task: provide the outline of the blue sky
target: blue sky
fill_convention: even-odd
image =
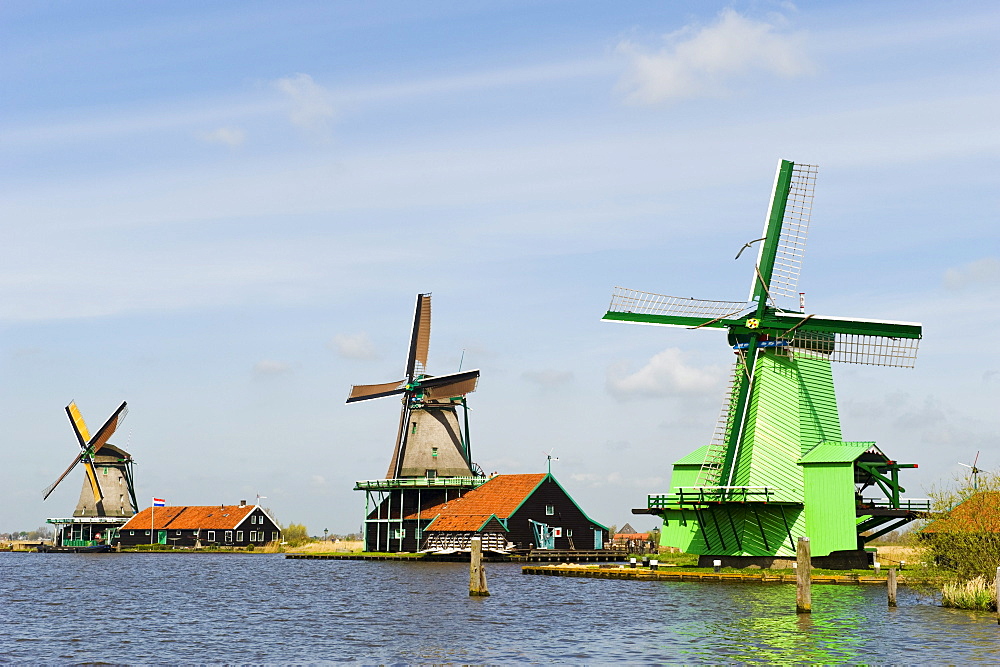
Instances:
[[[401,376],[416,293],[434,293],[430,372],[481,368],[480,389],[471,396],[473,455],[488,472],[540,472],[554,449],[553,471],[595,521],[637,525],[628,511],[667,487],[670,463],[711,438],[731,356],[720,333],[601,323],[613,286],[721,300],[745,298],[753,264],[732,258],[762,227],[775,165],[780,158],[820,165],[815,205],[800,285],[811,313],[924,322],[925,336],[915,370],[839,365],[835,368],[845,440],[876,440],[893,458],[920,463],[907,490],[916,497],[959,474],[979,449],[983,468],[1000,469],[1000,364],[992,347],[1000,298],[998,8],[987,2],[668,3],[494,2],[451,3],[11,2],[0,4],[0,361],[6,467],[0,529],[29,529],[73,509],[82,480],[69,480],[43,505],[40,492],[63,470],[77,448],[62,408],[73,398],[93,426],[126,399],[131,413],[114,441],[135,455],[139,498],[164,497],[172,504],[212,504],[263,495],[282,522],[304,522],[313,533],[354,531],[362,520],[363,498],[352,482],[384,475],[395,434],[398,403],[391,399],[344,405],[350,384],[390,381]]]

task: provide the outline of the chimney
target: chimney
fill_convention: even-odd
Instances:
[[[241,500],[240,503],[240,507],[245,507],[247,503],[247,501],[245,500]]]

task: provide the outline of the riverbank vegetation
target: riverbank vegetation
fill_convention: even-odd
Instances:
[[[994,610],[998,607],[995,582],[1000,560],[1000,475],[977,471],[947,487],[936,489],[930,494],[933,501],[932,517],[918,532],[921,544],[925,547],[928,559],[945,573],[947,579],[942,588],[942,605],[965,609]]]

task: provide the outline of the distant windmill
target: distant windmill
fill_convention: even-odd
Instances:
[[[431,294],[418,294],[410,343],[403,379],[393,382],[371,385],[353,385],[347,403],[401,394],[402,407],[394,452],[386,475],[387,479],[419,477],[472,477],[474,470],[468,438],[468,419],[466,410],[464,435],[459,425],[457,406],[465,407],[465,396],[476,389],[480,371],[474,370],[439,376],[427,375],[426,370],[431,324]]]
[[[978,490],[978,474],[984,471],[976,466],[980,452],[978,450],[971,465],[959,462],[959,465],[969,468],[973,481],[974,491]]]

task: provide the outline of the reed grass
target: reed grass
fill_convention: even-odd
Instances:
[[[977,577],[970,580],[945,583],[942,589],[942,606],[963,609],[986,611],[996,610],[997,606],[996,592],[993,585],[983,577]]]

